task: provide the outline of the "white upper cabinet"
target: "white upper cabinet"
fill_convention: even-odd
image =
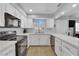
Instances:
[[[21,28],[28,28],[26,27],[30,25],[27,24],[27,17],[24,17],[23,15],[19,16],[21,17]]]
[[[17,9],[19,8],[16,9],[13,5],[9,4],[7,4],[6,7],[6,12],[12,15],[21,20],[21,28],[27,28],[28,23],[27,25],[27,19],[26,15],[23,10],[19,9],[21,8]]]
[[[17,9],[13,6],[10,4],[6,4],[6,12],[14,16],[15,16],[15,17],[20,19],[21,14],[22,15],[18,10],[19,9]]]
[[[27,18],[27,28],[33,28],[33,19],[31,18]]]
[[[6,12],[14,16],[15,16],[16,12],[16,10],[11,4],[7,4],[6,7]]]
[[[15,10],[14,16],[20,19],[21,15],[19,11],[16,9]]]
[[[60,33],[66,35],[67,35],[68,27],[68,20],[56,20],[56,33]]]
[[[5,6],[7,6],[3,3],[0,3],[0,27],[4,27],[5,25],[5,15],[4,17],[5,10]]]
[[[47,19],[47,28],[53,28],[54,26],[54,19],[50,18],[52,19]]]

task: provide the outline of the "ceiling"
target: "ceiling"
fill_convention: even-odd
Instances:
[[[79,18],[79,3],[17,3],[17,4],[21,9],[25,11],[25,13],[31,15],[29,14],[34,15],[39,15],[42,16],[40,15],[45,16],[48,17],[46,16],[50,17],[50,16],[54,18],[58,18],[62,16],[66,16],[70,17],[70,16]],[[75,7],[71,7],[75,4],[77,4],[77,6]],[[32,12],[28,11],[31,9],[32,9]]]
[[[28,14],[51,14],[55,12],[58,8],[58,5],[60,4],[56,3],[19,3],[21,4],[17,4]],[[31,9],[32,9],[32,12],[28,11]]]

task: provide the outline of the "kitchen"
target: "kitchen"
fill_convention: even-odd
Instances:
[[[0,3],[0,56],[79,56],[79,32],[78,34],[79,30],[79,20],[78,22],[79,16],[79,11],[78,13],[79,7],[79,3],[65,3],[67,4],[63,3]],[[31,49],[31,53],[30,51]],[[45,52],[46,51],[48,52]]]

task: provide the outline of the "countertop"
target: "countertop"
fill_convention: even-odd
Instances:
[[[74,37],[61,34],[56,33],[52,33],[52,35],[64,41],[77,47],[79,47],[79,38]]]
[[[44,33],[47,34],[52,35],[64,41],[77,47],[79,47],[79,38],[74,37],[61,34],[57,33]],[[19,35],[27,36],[33,34],[35,33],[26,33],[24,34],[16,34]],[[40,35],[39,33],[38,35]]]
[[[23,34],[17,34],[15,35],[22,36],[33,35],[49,35],[47,34],[52,35],[49,33],[25,33]]]
[[[34,33],[25,33],[23,34],[15,34],[18,36],[26,36]]]
[[[77,47],[79,47],[79,38],[73,37],[72,36],[67,36],[68,35],[58,34],[58,33],[45,33],[46,34],[52,35],[64,41],[68,42],[69,43]],[[0,45],[4,46],[4,44],[6,43],[6,45],[8,45],[8,42],[9,42],[9,44],[17,43],[17,41],[19,41],[19,40],[16,41],[7,41],[5,42],[4,40],[3,42],[2,41],[0,41]],[[17,36],[28,36],[35,33],[16,34]],[[22,37],[18,37],[18,39]],[[39,35],[39,34],[38,34]],[[2,43],[1,42],[2,42]],[[4,42],[4,43],[3,42]]]

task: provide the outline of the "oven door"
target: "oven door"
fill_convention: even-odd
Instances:
[[[26,39],[24,39],[20,40],[18,43],[17,41],[16,48],[16,55],[19,56],[25,56],[26,54],[27,47],[26,43]]]

